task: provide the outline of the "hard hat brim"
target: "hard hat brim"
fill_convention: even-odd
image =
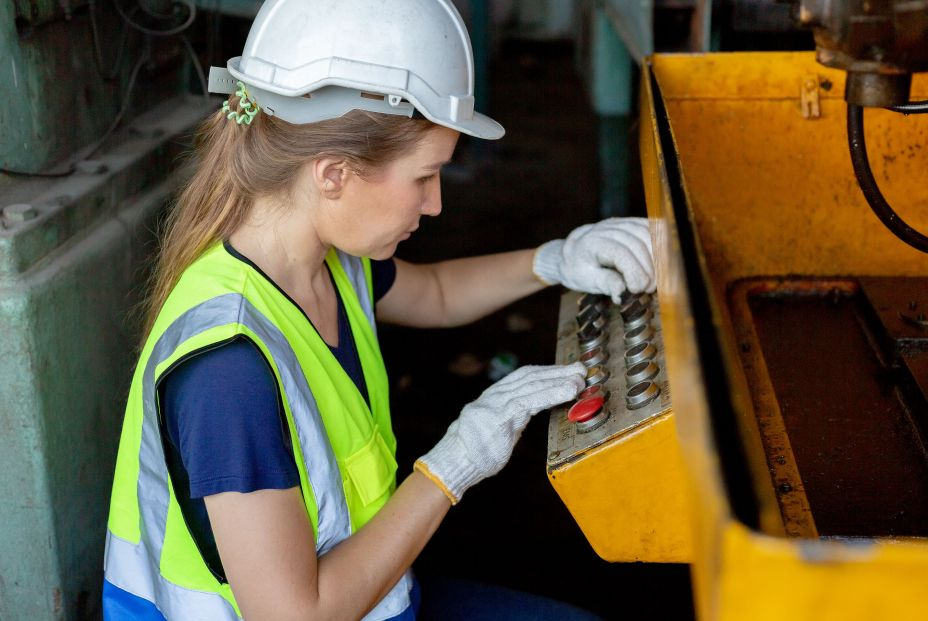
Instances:
[[[502,138],[506,132],[503,126],[488,116],[475,112],[471,120],[453,122],[441,119],[429,118],[431,117],[422,110],[424,116],[435,123],[481,139],[494,140]]]

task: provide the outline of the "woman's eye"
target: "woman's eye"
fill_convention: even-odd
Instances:
[[[432,174],[418,179],[419,183],[423,183],[423,184],[433,179],[438,176],[438,173],[434,173]]]

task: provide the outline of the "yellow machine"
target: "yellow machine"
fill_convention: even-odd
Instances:
[[[651,57],[642,75],[640,142],[645,189],[658,272],[657,300],[651,310],[663,381],[673,400],[608,436],[552,461],[556,436],[549,433],[548,477],[596,550],[607,560],[691,561],[698,619],[825,621],[928,618],[928,299],[928,257],[896,238],[871,211],[856,180],[846,141],[845,72],[820,65],[812,53],[746,53]],[[928,117],[867,108],[866,133],[874,176],[886,197],[913,228],[928,231]],[[586,324],[572,321],[577,301],[564,299],[558,354],[563,361],[582,353],[569,339]],[[613,376],[628,368],[614,360],[625,326],[618,308],[604,308]],[[607,419],[630,420],[621,398],[629,384],[620,382],[603,406]],[[928,76],[914,76],[911,99],[928,99]],[[552,414],[551,433],[575,424],[563,409]]]

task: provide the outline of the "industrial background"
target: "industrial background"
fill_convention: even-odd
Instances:
[[[833,71],[815,65],[810,54],[781,60],[732,53],[731,60],[647,61],[652,53],[815,50],[812,31],[799,26],[798,4],[756,0],[456,0],[471,32],[477,67],[477,104],[507,127],[506,139],[490,144],[464,139],[443,178],[444,211],[399,248],[398,257],[418,262],[535,246],[603,216],[659,214],[652,207],[686,199],[708,249],[698,260],[682,234],[684,259],[709,271],[709,292],[724,298],[738,278],[775,274],[854,274],[925,276],[924,256],[881,250],[895,241],[879,227],[834,215],[827,201],[864,204],[846,159],[842,94]],[[184,157],[194,128],[221,100],[205,96],[204,69],[239,54],[260,1],[248,0],[13,0],[0,7],[0,621],[99,619],[105,525],[117,442],[140,325],[135,311],[155,246],[158,222],[184,175]],[[918,456],[889,472],[912,483],[889,493],[906,500],[892,511],[915,516],[908,526],[825,528],[827,511],[816,513],[820,534],[803,499],[791,500],[804,487],[797,474],[776,469],[793,460],[768,461],[773,434],[761,418],[756,461],[725,445],[740,433],[731,419],[712,417],[717,456],[709,445],[692,478],[719,466],[724,483],[706,483],[707,515],[726,515],[723,486],[739,529],[728,547],[715,548],[724,518],[677,544],[619,554],[638,563],[605,561],[579,514],[545,466],[548,426],[541,416],[529,426],[508,468],[474,490],[451,514],[416,564],[418,573],[484,580],[571,601],[611,619],[784,618],[772,595],[762,595],[767,614],[742,607],[765,585],[804,602],[794,619],[882,619],[879,607],[838,617],[823,586],[834,576],[782,578],[817,555],[827,563],[857,559],[852,551],[809,547],[772,552],[783,540],[772,536],[755,545],[757,533],[782,532],[779,514],[790,537],[899,535],[917,544],[914,553],[902,549],[884,580],[906,582],[896,571],[903,566],[928,579],[923,544],[928,459],[919,435],[924,401],[905,401]],[[498,375],[518,364],[554,362],[560,293],[552,288],[465,328],[426,332],[384,326],[380,335],[390,377],[401,473],[440,437],[449,422]],[[924,188],[928,130],[924,122],[879,116],[877,176],[897,203],[915,204],[914,222],[928,222],[928,200]],[[788,241],[805,252],[806,263],[772,251],[768,262],[750,263],[777,243],[771,236],[797,222],[823,232],[819,242]],[[746,225],[717,204],[758,207],[751,218],[771,218],[762,232],[737,247]],[[625,471],[616,478],[639,476],[658,503],[676,481],[668,475]],[[732,392],[735,411],[756,396],[706,372],[698,385]],[[832,232],[853,243],[852,256],[883,256],[872,269],[862,260],[836,258],[843,247],[827,241]],[[705,329],[738,319],[737,299],[730,314],[685,316]],[[758,166],[782,182],[744,188]],[[615,533],[629,528],[618,505],[604,527]],[[765,128],[781,119],[771,103],[789,100],[794,119]],[[841,588],[870,593],[864,569]],[[788,332],[789,316],[773,313],[772,331]],[[901,600],[906,610],[928,609],[925,597]],[[741,345],[744,369],[758,367],[749,345]],[[674,127],[674,142],[659,132],[662,113]],[[858,284],[837,284],[827,290],[856,295]],[[769,359],[774,374],[787,374],[790,363]],[[824,144],[833,156],[796,155]],[[751,140],[723,140],[752,125]],[[715,144],[720,157],[713,160],[700,145]],[[737,492],[753,485],[773,488],[781,491]],[[912,94],[928,95],[925,82],[917,80]],[[709,106],[710,99],[730,102],[723,112]],[[721,352],[725,369],[740,354]],[[689,523],[683,514],[662,517],[685,526]],[[910,297],[925,294],[924,281],[917,281]],[[714,412],[732,409],[705,397]],[[822,119],[811,133],[801,119]],[[866,471],[873,481],[886,475],[876,467]],[[702,366],[710,347],[699,340]],[[824,169],[818,184],[805,178]],[[690,567],[711,567],[694,577]]]

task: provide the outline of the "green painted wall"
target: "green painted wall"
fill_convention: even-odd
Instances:
[[[179,98],[191,74],[184,46],[178,37],[151,37],[127,27],[109,0],[0,0],[0,294],[0,621],[99,620],[105,531],[115,454],[137,339],[131,314],[153,250],[156,221],[177,182],[177,159],[207,108],[201,98]],[[73,169],[96,144],[98,168],[80,167],[64,177],[34,176]],[[166,11],[171,0],[146,0],[146,7]],[[26,219],[9,206],[30,204]],[[123,121],[111,135],[107,132],[124,108]],[[136,16],[139,12],[124,0],[121,6]],[[137,67],[137,78],[132,89],[130,76]]]
[[[124,26],[109,1],[26,0],[0,2],[0,92],[0,127],[4,133],[0,145],[0,169],[27,172],[46,170],[95,141],[104,134],[122,105],[132,69],[148,49],[157,61],[146,64],[140,73],[140,84],[133,91],[128,118],[151,106],[153,99],[145,94],[157,89],[169,96],[180,92],[177,65],[184,53],[178,40],[155,40],[149,48],[139,33],[127,29],[122,54],[118,53]],[[98,35],[95,46],[90,14],[95,16]],[[0,189],[10,184],[9,179],[0,172]],[[106,73],[113,73],[112,79],[103,79]],[[98,48],[100,61],[94,60]]]

